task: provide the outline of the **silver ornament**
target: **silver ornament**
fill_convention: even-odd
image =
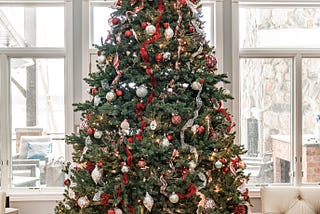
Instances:
[[[124,173],[128,173],[129,171],[129,167],[125,165],[121,167],[121,172]]]
[[[144,98],[148,93],[148,88],[147,90],[146,86],[142,85],[138,87],[136,91],[136,95],[141,98]]]
[[[169,197],[169,201],[172,203],[178,203],[179,199],[179,197],[174,191]]]
[[[114,209],[115,214],[122,214],[123,213],[121,209],[117,208]]]
[[[101,87],[104,89],[108,89],[109,88],[109,84],[107,80],[105,79],[103,80],[101,80]]]
[[[104,191],[98,190],[100,191],[96,192],[92,200],[95,201],[100,201],[101,196],[103,192]]]
[[[73,189],[69,188],[68,192],[68,196],[72,199],[75,199],[75,191],[74,193]]]
[[[126,118],[123,122],[122,121],[120,125],[121,129],[125,130],[129,130],[130,128],[130,126]]]
[[[150,36],[154,35],[156,31],[156,27],[153,25],[148,25],[145,30],[146,30],[147,34]]]
[[[100,183],[102,176],[102,171],[104,170],[100,169],[99,168],[97,164],[91,174],[91,176],[93,180],[96,184]]]
[[[163,53],[163,58],[165,61],[169,61],[171,58],[171,53],[170,52],[167,52]]]
[[[161,142],[161,145],[166,147],[170,145],[170,143],[168,139],[166,138],[168,137],[164,137]]]
[[[169,40],[174,36],[174,31],[173,30],[170,26],[165,30],[164,34],[166,39]]]
[[[196,167],[196,164],[193,160],[188,163],[189,167],[189,168],[192,172]]]
[[[188,83],[184,83],[183,82],[182,87],[186,89],[187,87],[188,89],[189,85]]]
[[[216,204],[215,203],[212,199],[206,199],[204,206],[205,209],[211,209],[215,208]]]
[[[116,95],[115,92],[111,91],[107,93],[106,96],[106,100],[110,102],[114,101],[116,99]]]
[[[191,127],[191,131],[194,133],[192,134],[196,134],[198,130],[199,126],[199,125],[196,124]]]
[[[99,57],[98,55],[97,62],[100,64],[105,64],[106,62],[106,56],[104,55],[100,55]]]
[[[85,145],[88,146],[86,145],[91,145],[92,144],[92,140],[91,140],[90,136],[87,136],[85,140]]]
[[[151,121],[150,125],[150,129],[153,130],[155,130],[157,127],[157,123],[154,119],[153,121]]]
[[[83,196],[85,197],[80,197],[77,201],[78,204],[80,208],[84,208],[89,206],[90,202],[87,197],[88,196]]]
[[[194,81],[196,82],[193,82],[191,86],[193,90],[200,90],[201,86],[202,87],[200,83],[198,81]]]
[[[98,106],[101,102],[101,100],[100,96],[96,95],[94,98],[94,106]]]
[[[154,199],[150,196],[148,192],[146,192],[146,196],[144,198],[143,203],[145,207],[146,207],[149,212],[151,212],[151,210],[154,204]]]
[[[97,130],[94,132],[94,137],[98,139],[100,139],[101,138],[103,133],[101,132],[103,131]]]

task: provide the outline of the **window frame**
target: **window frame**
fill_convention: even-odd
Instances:
[[[273,8],[290,7],[316,7],[320,8],[320,0],[311,0],[306,2],[297,0],[283,0],[280,2],[276,1],[246,0],[240,0],[233,3],[232,11],[236,15],[232,17],[232,24],[235,34],[236,34],[232,40],[233,44],[232,48],[234,65],[232,73],[233,78],[232,85],[233,83],[232,92],[235,98],[232,107],[234,116],[237,124],[239,124],[240,118],[240,80],[239,63],[241,58],[282,58],[280,57],[291,58],[293,61],[293,70],[291,76],[291,95],[290,130],[291,134],[290,139],[292,143],[290,148],[291,152],[291,184],[266,184],[269,185],[275,185],[284,186],[291,185],[296,186],[307,185],[311,186],[316,184],[308,184],[302,183],[303,174],[302,163],[302,147],[303,139],[302,126],[303,122],[302,111],[302,58],[320,58],[320,48],[239,48],[239,9],[247,7],[269,7]],[[258,184],[250,187],[253,191],[253,197],[260,197],[259,187],[266,185],[264,184]],[[236,126],[236,132],[240,133],[242,129],[238,126]],[[237,142],[241,143],[238,136],[237,137]]]
[[[29,187],[15,188],[10,186],[11,170],[11,114],[10,87],[10,68],[9,64],[11,58],[60,58],[64,59],[64,81],[65,125],[65,133],[67,134],[73,132],[74,128],[73,113],[72,103],[74,103],[73,78],[73,62],[72,51],[73,43],[72,32],[68,31],[72,28],[72,0],[58,0],[54,1],[34,0],[6,1],[0,0],[0,6],[39,7],[51,7],[60,6],[64,8],[64,28],[65,32],[64,41],[64,47],[59,48],[45,47],[9,48],[0,48],[0,67],[1,71],[0,73],[1,81],[0,85],[1,89],[0,107],[5,111],[0,111],[0,131],[1,147],[5,149],[1,149],[1,169],[2,173],[1,188],[7,192],[11,197],[10,200],[15,201],[20,201],[26,198],[33,200],[50,200],[50,198],[54,200],[61,199],[64,188],[60,187],[28,188]],[[71,156],[72,150],[69,145],[65,147],[65,157],[66,161],[71,160]]]

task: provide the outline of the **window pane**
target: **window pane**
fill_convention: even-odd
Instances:
[[[303,183],[320,183],[320,117],[320,72],[319,74],[320,67],[320,58],[304,58],[302,61],[302,75],[303,109],[303,144],[302,153]]]
[[[0,7],[0,47],[64,47],[64,7]]]
[[[108,23],[108,19],[110,18],[110,15],[113,11],[114,10],[110,8],[105,6],[101,7],[96,6],[92,6],[92,13],[90,16],[92,20],[91,21],[91,33],[92,31],[90,45],[94,44],[101,45],[101,36],[103,40],[107,38],[108,34],[108,30],[112,29]]]
[[[240,63],[240,123],[239,125],[241,130],[240,134],[241,142],[247,149],[248,151],[243,159],[247,162],[247,172],[251,174],[250,183],[290,183],[290,164],[291,160],[290,155],[290,115],[291,107],[290,102],[292,63],[292,59],[284,58],[241,58]]]
[[[290,48],[294,47],[299,48],[320,48],[320,8],[282,8],[240,8],[239,14],[240,44],[240,48],[266,48],[277,47]]]
[[[61,171],[65,155],[64,136],[65,125],[64,108],[64,59],[46,59],[24,58],[14,58],[10,60],[11,86],[11,92],[12,138],[12,185],[15,187],[33,187],[54,186],[62,186],[64,177]]]

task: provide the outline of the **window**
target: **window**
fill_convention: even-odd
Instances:
[[[61,170],[66,159],[66,149],[64,137],[70,127],[72,107],[72,96],[65,99],[67,95],[73,95],[69,91],[72,87],[69,53],[69,45],[70,32],[65,32],[70,26],[67,18],[71,18],[66,13],[70,6],[70,2],[62,0],[58,1],[10,1],[10,4],[0,0],[0,50],[2,54],[0,58],[0,83],[1,89],[0,93],[1,109],[6,110],[1,112],[0,136],[1,140],[1,159],[2,163],[1,170],[1,188],[16,190],[50,189],[46,187],[63,187],[64,175]]]
[[[249,150],[244,157],[247,164],[247,172],[252,174],[250,183],[254,185],[271,184],[290,184],[294,185],[307,184],[316,184],[320,182],[319,154],[320,130],[320,100],[319,87],[320,77],[319,73],[320,65],[320,44],[318,38],[320,31],[320,5],[316,3],[300,2],[287,2],[283,3],[239,1],[239,52],[240,56],[239,65],[239,102],[240,116],[239,120],[240,132],[240,141]]]

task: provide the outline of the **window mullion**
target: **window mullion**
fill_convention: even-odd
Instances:
[[[302,128],[302,58],[301,54],[297,54],[294,60],[294,70],[293,75],[292,93],[291,100],[293,104],[291,119],[291,138],[292,145],[291,143],[292,159],[292,165],[295,176],[293,181],[295,185],[301,185],[302,181],[302,135],[303,137]]]

